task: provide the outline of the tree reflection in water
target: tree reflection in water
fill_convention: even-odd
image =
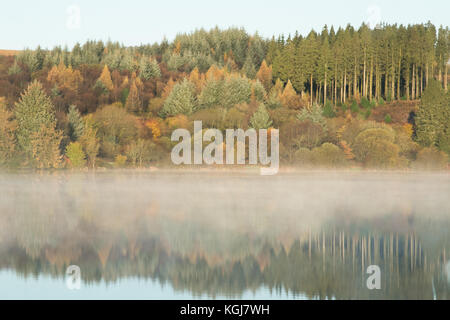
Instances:
[[[10,174],[2,175],[0,185],[0,270],[12,269],[24,277],[46,275],[62,278],[68,265],[75,264],[81,267],[84,282],[95,285],[101,281],[115,283],[121,279],[133,277],[156,280],[170,285],[176,290],[188,290],[193,295],[224,296],[238,298],[247,290],[270,289],[274,295],[282,292],[314,298],[361,299],[449,299],[449,287],[444,270],[450,248],[449,177],[444,175],[408,174],[301,173],[271,177],[259,177],[249,173],[142,173],[125,171],[120,173]],[[366,288],[366,270],[369,265],[379,265],[382,271],[382,289],[371,291]]]

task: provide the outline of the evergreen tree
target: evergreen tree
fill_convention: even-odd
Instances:
[[[195,93],[195,86],[186,79],[182,80],[184,81],[175,84],[170,94],[167,98],[161,111],[162,115],[167,116],[174,116],[179,114],[190,115],[195,111],[197,103]]]
[[[161,77],[161,71],[158,64],[155,60],[151,60],[147,57],[142,57],[141,61],[140,62],[140,72],[139,74],[141,78],[145,80],[149,80],[155,78]]]
[[[22,71],[20,67],[17,62],[17,60],[15,60],[13,65],[8,69],[8,75],[16,75],[21,73]]]
[[[439,146],[439,139],[444,139],[445,135],[450,131],[449,126],[450,108],[448,104],[448,99],[439,81],[432,80],[427,88],[424,92],[416,118],[416,129],[417,141],[423,145],[428,147],[431,146]]]
[[[272,124],[273,123],[265,106],[262,102],[256,111],[253,115],[250,120],[250,123],[251,127],[257,130],[262,129],[268,129]]]
[[[253,61],[250,55],[248,55],[242,68],[243,72],[248,78],[253,79],[255,78],[257,72]]]
[[[69,126],[69,136],[72,142],[73,141],[78,141],[81,136],[83,135],[84,131],[84,122],[81,115],[78,110],[76,106],[72,105],[69,108],[68,118]]]
[[[31,136],[41,131],[41,133],[49,133],[46,129],[42,129],[42,127],[55,129],[56,124],[55,113],[55,109],[49,97],[45,93],[41,84],[37,81],[33,81],[21,96],[19,101],[15,106],[15,115],[17,120],[18,128],[17,133],[18,145],[27,155],[31,155],[32,148],[31,141]]]

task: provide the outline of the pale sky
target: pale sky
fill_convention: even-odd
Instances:
[[[117,1],[111,0],[15,0],[2,1],[0,8],[0,49],[22,49],[26,47],[35,48],[38,44],[47,49],[57,45],[72,47],[77,41],[82,43],[88,40],[107,40],[118,41],[126,45],[135,45],[158,42],[167,37],[170,41],[179,32],[189,32],[202,27],[208,29],[217,25],[222,28],[234,27],[243,27],[251,33],[258,31],[262,36],[269,37],[275,35],[293,33],[297,30],[303,35],[314,29],[319,32],[324,25],[339,27],[349,23],[358,28],[363,22],[382,22],[403,24],[424,23],[429,20],[437,26],[441,25],[448,26],[450,19],[450,0],[317,0],[219,0],[160,0],[156,1],[140,0]]]

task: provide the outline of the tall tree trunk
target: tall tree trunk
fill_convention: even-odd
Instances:
[[[444,81],[444,88],[447,93],[448,87],[448,66],[447,62],[445,66]]]
[[[367,97],[366,79],[366,48],[364,48],[364,59],[363,76],[363,91],[362,95],[365,97]]]
[[[402,54],[402,50],[400,49],[398,65],[398,70],[397,87],[397,100],[401,99],[400,98],[401,92],[400,84],[401,86],[401,68]]]
[[[372,55],[371,60],[370,74],[369,79],[369,99],[372,100],[373,90],[373,68],[374,70],[373,62],[373,57]]]
[[[421,67],[420,78],[420,96],[422,96],[423,90],[423,82],[424,72],[422,68]]]
[[[409,71],[410,66],[408,66],[408,69],[406,71],[405,85],[406,93],[407,100],[410,100],[410,69]]]
[[[327,100],[327,72],[325,72],[324,83],[324,105],[326,104]]]
[[[337,76],[335,76],[334,85],[334,103],[336,106],[337,102]]]
[[[315,100],[316,104],[319,103],[320,103],[320,97],[321,87],[321,83],[318,87],[316,84],[316,93]]]
[[[385,99],[387,99],[388,93],[388,88],[389,76],[387,71],[385,74],[384,89],[384,95]]]
[[[419,69],[416,65],[416,76],[415,74],[416,82],[416,99],[420,98],[419,97],[419,73],[418,69]]]
[[[345,68],[344,71],[344,83],[343,88],[344,86],[343,99],[344,104],[346,101],[346,95],[347,87],[346,89],[347,81],[347,76],[346,72],[347,72]]]
[[[379,69],[378,62],[376,62],[375,71],[375,99],[378,100],[379,98],[379,92],[380,88],[379,87],[380,83],[379,74]]]
[[[392,101],[395,100],[395,71],[393,67],[393,71],[391,77],[391,99]]]
[[[357,94],[357,62],[355,57],[354,75],[353,82],[353,97],[356,98]]]
[[[310,104],[312,107],[313,101],[313,76],[311,72],[310,79]]]
[[[416,85],[415,76],[415,64],[413,64],[412,77],[412,87],[411,92],[412,100],[415,100],[416,96],[415,98],[415,83]]]

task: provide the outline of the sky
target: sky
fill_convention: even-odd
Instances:
[[[430,21],[437,26],[441,25],[450,26],[450,0],[311,0],[307,1],[299,0],[159,0],[129,0],[125,1],[109,0],[13,0],[0,3],[0,49],[15,49],[34,48],[40,45],[44,48],[51,48],[57,45],[72,47],[76,42],[83,43],[87,40],[119,41],[125,45],[135,45],[159,42],[165,37],[171,41],[178,33],[194,31],[199,28],[209,29],[217,26],[221,28],[236,27],[243,27],[250,33],[256,32],[265,37],[277,36],[281,34],[294,34],[297,29],[302,34],[306,34],[312,29],[320,31],[325,24],[344,27],[349,23],[358,28],[363,22],[374,24],[380,22],[404,24],[423,23]]]

